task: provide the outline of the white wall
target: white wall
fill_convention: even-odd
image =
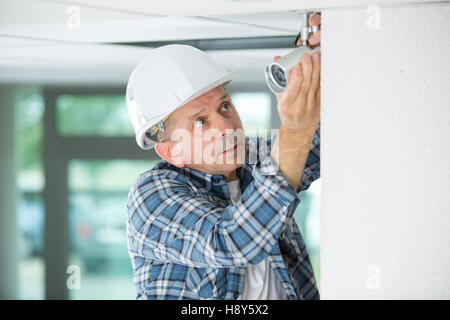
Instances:
[[[368,19],[377,17],[363,9],[347,9],[325,10],[322,15],[322,158],[321,294],[323,299],[348,298],[374,299],[379,298],[450,298],[450,34],[450,5],[446,3],[385,8],[380,8],[380,29],[367,27]],[[376,28],[376,21],[369,20],[369,25]]]

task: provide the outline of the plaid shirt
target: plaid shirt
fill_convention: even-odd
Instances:
[[[243,196],[234,206],[230,199],[227,184],[222,175],[209,174],[185,167],[179,168],[162,159],[150,170],[140,175],[131,188],[128,197],[127,242],[133,268],[137,299],[238,299],[242,294],[246,266],[259,263],[268,257],[275,274],[284,289],[288,299],[318,299],[319,295],[306,247],[293,216],[294,212],[300,201],[297,193],[283,176],[277,164],[270,155],[271,140],[246,137],[247,150],[245,164],[236,170]],[[320,127],[319,123],[307,160],[298,191],[306,190],[320,175]]]

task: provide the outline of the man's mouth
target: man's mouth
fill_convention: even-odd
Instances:
[[[225,152],[223,153],[232,152],[236,152],[237,150],[238,144],[235,144],[233,148],[228,149],[222,152]]]

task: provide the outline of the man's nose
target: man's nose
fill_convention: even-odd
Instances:
[[[231,119],[220,116],[218,116],[216,120],[217,121],[216,126],[217,129],[221,132],[223,136],[229,135],[232,132],[229,130],[233,130],[235,129]],[[228,133],[227,131],[228,129]]]

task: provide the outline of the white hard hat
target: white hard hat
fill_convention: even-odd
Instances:
[[[158,130],[160,121],[164,120],[174,111],[194,99],[214,88],[221,85],[227,85],[239,72],[228,72],[216,61],[206,53],[194,47],[187,45],[172,44],[156,48],[141,60],[131,73],[126,90],[126,103],[129,116],[135,131],[137,144],[144,150],[153,148],[156,142],[146,136],[146,132],[151,128]]]

